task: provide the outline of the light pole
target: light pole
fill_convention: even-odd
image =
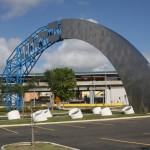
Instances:
[[[34,127],[33,114],[33,107],[32,103],[30,103],[31,111],[31,135],[32,135],[31,139],[32,137],[31,142],[33,148],[35,146],[35,142],[34,131]]]
[[[34,100],[33,107],[35,107],[35,71],[34,74]]]
[[[94,88],[93,93],[93,103],[95,103],[95,79],[94,77],[93,84]]]
[[[107,96],[107,78],[106,71],[107,67],[105,67],[105,102],[106,104]]]

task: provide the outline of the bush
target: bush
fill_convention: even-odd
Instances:
[[[5,107],[1,108],[0,107],[0,112],[8,112],[8,109],[7,111]]]

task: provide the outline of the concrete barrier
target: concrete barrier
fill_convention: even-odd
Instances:
[[[69,117],[70,115],[72,119],[84,118],[83,117],[83,115],[80,109],[78,108],[74,108],[70,110],[69,111]]]
[[[132,106],[127,106],[121,110],[126,114],[134,114],[134,111]]]
[[[31,116],[34,122],[36,122],[47,121],[47,118],[44,112],[42,111],[44,110],[41,110],[34,112]]]
[[[112,114],[112,113],[109,107],[106,107],[101,110],[101,115],[104,116],[111,116]]]
[[[100,114],[101,112],[101,107],[97,107],[93,109],[93,114]]]
[[[47,118],[51,118],[52,116],[52,115],[49,109],[46,109],[42,110],[43,112]]]
[[[20,117],[21,119],[20,114],[18,110],[13,110],[7,113],[8,120],[20,119]]]

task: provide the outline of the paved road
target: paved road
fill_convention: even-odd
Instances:
[[[117,120],[115,121],[104,121],[88,122],[74,123],[64,124],[66,123],[60,124],[39,125],[35,127],[35,137],[36,141],[44,141],[53,142],[76,148],[83,150],[150,150],[150,118],[142,118],[140,119]],[[0,146],[10,143],[15,142],[21,142],[25,141],[27,142],[31,141],[31,127],[27,126],[29,127],[23,126],[25,127],[12,127],[0,128]]]

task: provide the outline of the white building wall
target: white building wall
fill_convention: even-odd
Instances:
[[[118,103],[116,102],[122,103],[128,105],[128,100],[126,92],[124,88],[125,87],[110,87],[110,89],[107,88],[105,91],[105,103]]]

